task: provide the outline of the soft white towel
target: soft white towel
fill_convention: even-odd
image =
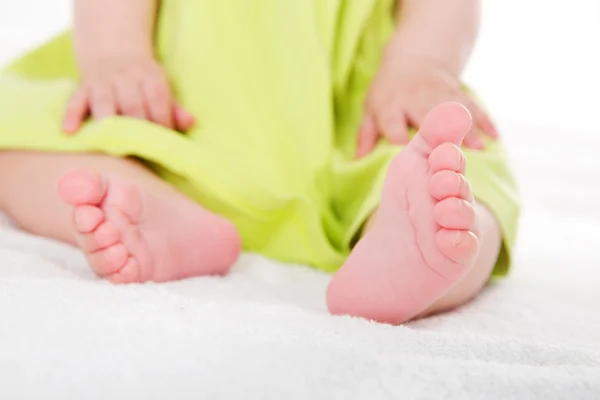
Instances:
[[[600,216],[597,207],[600,166],[591,145],[600,146],[600,137],[597,142],[562,155],[577,165],[570,166],[549,156],[546,149],[515,152],[517,165],[529,165],[522,175],[526,207],[513,277],[489,287],[474,303],[455,312],[397,328],[362,321],[328,316],[323,303],[328,276],[304,267],[279,265],[254,255],[244,255],[229,278],[202,278],[161,285],[115,286],[95,279],[78,250],[8,229],[0,229],[0,398],[93,399],[228,398],[263,399],[343,399],[509,398],[587,399],[600,398],[600,265],[596,239]],[[568,173],[581,170],[586,165],[586,177],[575,178]],[[528,132],[528,142],[537,140]],[[573,191],[583,197],[570,198]]]

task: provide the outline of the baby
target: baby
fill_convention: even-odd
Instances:
[[[334,274],[326,296],[330,312],[397,324],[456,307],[472,299],[493,275],[506,275],[517,226],[518,206],[515,185],[494,125],[459,80],[478,32],[478,0],[260,0],[76,0],[73,29],[12,63],[0,74],[0,207],[24,230],[81,247],[96,275],[115,283],[157,282],[227,273],[244,249],[286,262],[304,263]]]

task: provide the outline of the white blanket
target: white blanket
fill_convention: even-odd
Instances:
[[[201,278],[161,285],[113,286],[95,278],[77,249],[24,234],[5,225],[0,231],[0,399],[420,399],[600,399],[600,257],[597,232],[600,224],[600,166],[598,129],[572,131],[552,130],[506,122],[502,124],[523,192],[524,214],[512,277],[489,287],[474,303],[452,313],[397,327],[326,315],[324,293],[329,277],[306,267],[281,265],[253,255],[244,255],[229,278]],[[5,34],[0,43],[17,43]]]

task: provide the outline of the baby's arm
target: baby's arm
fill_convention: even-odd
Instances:
[[[478,133],[482,132],[493,138],[498,137],[494,126],[486,114],[462,88],[460,76],[470,56],[479,28],[479,0],[402,0],[398,8],[398,26],[386,49],[380,69],[367,97],[365,115],[359,132],[357,155],[362,157],[371,151],[381,136],[396,144],[405,144],[410,140],[409,127],[419,128],[426,114],[438,104],[449,101],[459,102],[468,108],[475,122],[473,128],[463,142],[466,147],[481,149],[485,145]]]
[[[479,0],[401,0],[398,12],[398,28],[389,46],[390,51],[411,54],[424,57],[440,64],[449,73],[456,77],[460,75],[470,56],[479,31]]]
[[[182,131],[189,129],[194,123],[193,117],[175,103],[167,77],[160,64],[156,61],[154,51],[154,26],[157,15],[157,0],[75,0],[74,25],[74,44],[78,66],[81,74],[81,85],[72,97],[67,107],[64,122],[64,130],[69,133],[75,133],[89,114],[94,119],[100,119],[114,115],[119,115],[148,120],[169,128],[175,128]]]
[[[74,27],[75,49],[79,67],[85,72],[85,68],[92,68],[97,62],[101,62],[107,58],[118,57],[130,58],[135,57],[140,59],[153,60],[153,41],[154,23],[156,18],[157,0],[74,0]]]

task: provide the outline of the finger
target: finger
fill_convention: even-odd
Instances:
[[[358,135],[357,152],[356,154],[357,158],[361,158],[365,156],[371,152],[375,146],[377,142],[378,136],[378,132],[374,121],[372,116],[366,115],[360,125]]]
[[[72,134],[79,130],[82,124],[89,112],[89,104],[87,92],[85,89],[81,88],[71,97],[68,103],[63,122],[63,128],[66,133]]]
[[[148,116],[150,120],[169,129],[173,129],[174,110],[172,108],[172,102],[170,90],[167,83],[161,80],[149,80],[142,85]]]
[[[435,107],[414,106],[407,108],[406,117],[409,126],[417,130],[419,130],[429,111]]]
[[[141,119],[147,119],[147,117],[144,103],[142,89],[139,83],[135,80],[123,78],[118,81],[114,88],[114,96],[116,103],[116,110],[119,115]]]
[[[89,99],[91,112],[93,119],[98,120],[114,115],[117,113],[114,95],[111,85],[107,84],[98,84],[91,87],[90,92]]]
[[[196,124],[195,118],[192,114],[187,111],[177,103],[173,103],[172,106],[173,117],[176,129],[181,132],[185,132],[192,128]]]
[[[464,100],[464,104],[471,113],[475,124],[488,136],[494,139],[498,139],[499,135],[493,123],[487,115],[476,103],[469,99]]]
[[[477,132],[477,128],[474,123],[470,130],[465,137],[463,141],[463,146],[467,148],[478,150],[483,149],[485,145],[483,141],[479,136]]]
[[[398,109],[394,111],[393,115],[388,116],[381,119],[379,125],[379,129],[382,133],[392,144],[401,145],[407,144],[409,140],[409,125],[404,110]]]

